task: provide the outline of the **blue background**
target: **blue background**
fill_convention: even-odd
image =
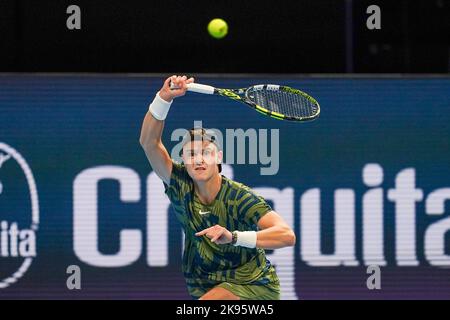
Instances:
[[[0,289],[0,298],[111,298],[182,299],[188,297],[181,271],[180,230],[174,218],[169,220],[169,265],[165,267],[149,267],[146,262],[146,217],[145,180],[151,169],[139,144],[140,127],[149,104],[164,80],[164,76],[30,75],[0,75],[0,141],[13,147],[23,155],[33,171],[39,193],[40,221],[37,244],[38,255],[24,277],[6,289]],[[280,170],[276,176],[261,176],[257,165],[233,165],[235,179],[253,187],[294,188],[294,228],[300,240],[300,198],[303,192],[312,188],[320,188],[322,193],[322,253],[333,253],[334,190],[340,188],[354,188],[356,196],[356,250],[358,261],[362,259],[361,228],[361,197],[368,189],[362,182],[361,169],[368,163],[378,163],[384,168],[385,226],[385,254],[388,265],[382,269],[382,289],[371,291],[366,288],[366,267],[309,267],[301,260],[299,240],[295,249],[295,289],[300,299],[393,298],[450,298],[450,269],[431,267],[424,257],[423,235],[430,223],[449,216],[426,216],[423,201],[417,204],[416,223],[417,255],[421,265],[414,267],[398,267],[395,260],[395,233],[394,204],[386,200],[386,189],[393,188],[396,174],[404,168],[416,168],[416,187],[423,189],[425,198],[431,190],[450,186],[450,78],[400,78],[396,79],[344,78],[222,77],[202,76],[196,81],[224,88],[244,87],[261,83],[277,83],[301,89],[315,97],[323,108],[318,121],[302,124],[278,121],[264,116],[245,106],[220,97],[210,97],[190,93],[173,104],[165,128],[163,139],[170,150],[174,143],[170,141],[170,133],[177,128],[191,128],[195,120],[202,120],[205,127],[219,128],[224,133],[226,128],[280,129]],[[139,260],[129,266],[117,268],[99,268],[86,265],[75,256],[73,246],[73,180],[82,170],[100,165],[117,165],[134,169],[141,178],[141,201],[132,204],[119,202],[117,182],[105,181],[100,183],[99,225],[100,251],[112,254],[118,250],[119,231],[124,228],[140,229],[143,233],[143,250]],[[0,178],[6,191],[0,197],[0,220],[27,221],[28,201],[21,201],[24,181],[19,172],[0,170]],[[73,263],[82,268],[82,291],[69,291],[66,287],[66,267]],[[9,276],[20,259],[0,258],[0,279]],[[450,254],[450,236],[446,233],[446,254]]]

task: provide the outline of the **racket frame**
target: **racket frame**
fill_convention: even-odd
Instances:
[[[253,108],[260,113],[278,120],[283,120],[300,122],[311,121],[317,118],[320,114],[320,105],[315,99],[308,94],[300,90],[285,86],[269,84],[254,85],[248,88],[230,89],[216,88],[212,86],[196,83],[187,84],[187,90],[192,92],[201,93],[199,94],[219,95],[225,97],[244,103]],[[297,94],[308,100],[317,106],[317,112],[311,116],[307,117],[297,117],[289,116],[273,111],[271,111],[255,103],[249,96],[249,92],[260,90],[265,90],[263,89],[269,90],[280,91],[293,94]],[[172,83],[170,88],[177,88]]]

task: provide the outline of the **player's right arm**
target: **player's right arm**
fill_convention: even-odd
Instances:
[[[172,168],[172,161],[168,152],[162,142],[162,133],[164,125],[164,117],[157,116],[149,110],[144,118],[141,130],[140,139],[140,143],[154,171],[165,183],[169,185]],[[169,108],[171,103],[174,98],[184,95],[187,90],[186,84],[194,82],[193,78],[187,79],[186,76],[173,76],[166,79],[162,88],[157,94],[159,97],[155,98],[155,103],[159,102],[160,110],[165,110],[162,108]],[[179,89],[170,89],[170,83],[173,82]]]

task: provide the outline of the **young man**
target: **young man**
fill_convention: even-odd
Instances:
[[[202,128],[193,129],[183,138],[182,163],[177,163],[171,159],[161,140],[164,122],[173,99],[184,95],[187,89],[187,84],[194,82],[193,78],[188,79],[184,76],[172,76],[166,80],[151,105],[144,119],[140,138],[140,142],[153,169],[162,180],[167,194],[185,233],[185,246],[182,268],[190,295],[194,298],[203,300],[236,299],[279,299],[280,294],[279,281],[274,268],[266,258],[264,249],[274,249],[295,245],[295,235],[293,231],[262,197],[258,196],[247,186],[231,180],[220,174],[223,155],[212,135]],[[174,83],[179,89],[170,89],[170,82]]]

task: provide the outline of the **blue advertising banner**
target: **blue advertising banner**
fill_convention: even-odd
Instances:
[[[354,78],[212,77],[204,76],[197,81],[224,88],[237,88],[262,83],[282,84],[303,90],[317,99],[321,105],[321,117],[315,121],[300,124],[275,120],[228,99],[191,93],[174,101],[165,124],[163,140],[169,152],[175,154],[183,132],[197,124],[220,131],[224,137],[224,175],[247,185],[265,198],[295,231],[298,240],[295,246],[267,252],[268,258],[275,266],[281,282],[281,299],[450,299],[450,145],[450,78]],[[181,268],[183,235],[160,181],[152,169],[139,143],[140,128],[149,105],[164,80],[164,76],[40,75],[5,75],[0,75],[0,298],[77,299],[189,299]],[[240,148],[236,137],[243,135],[245,148]]]

